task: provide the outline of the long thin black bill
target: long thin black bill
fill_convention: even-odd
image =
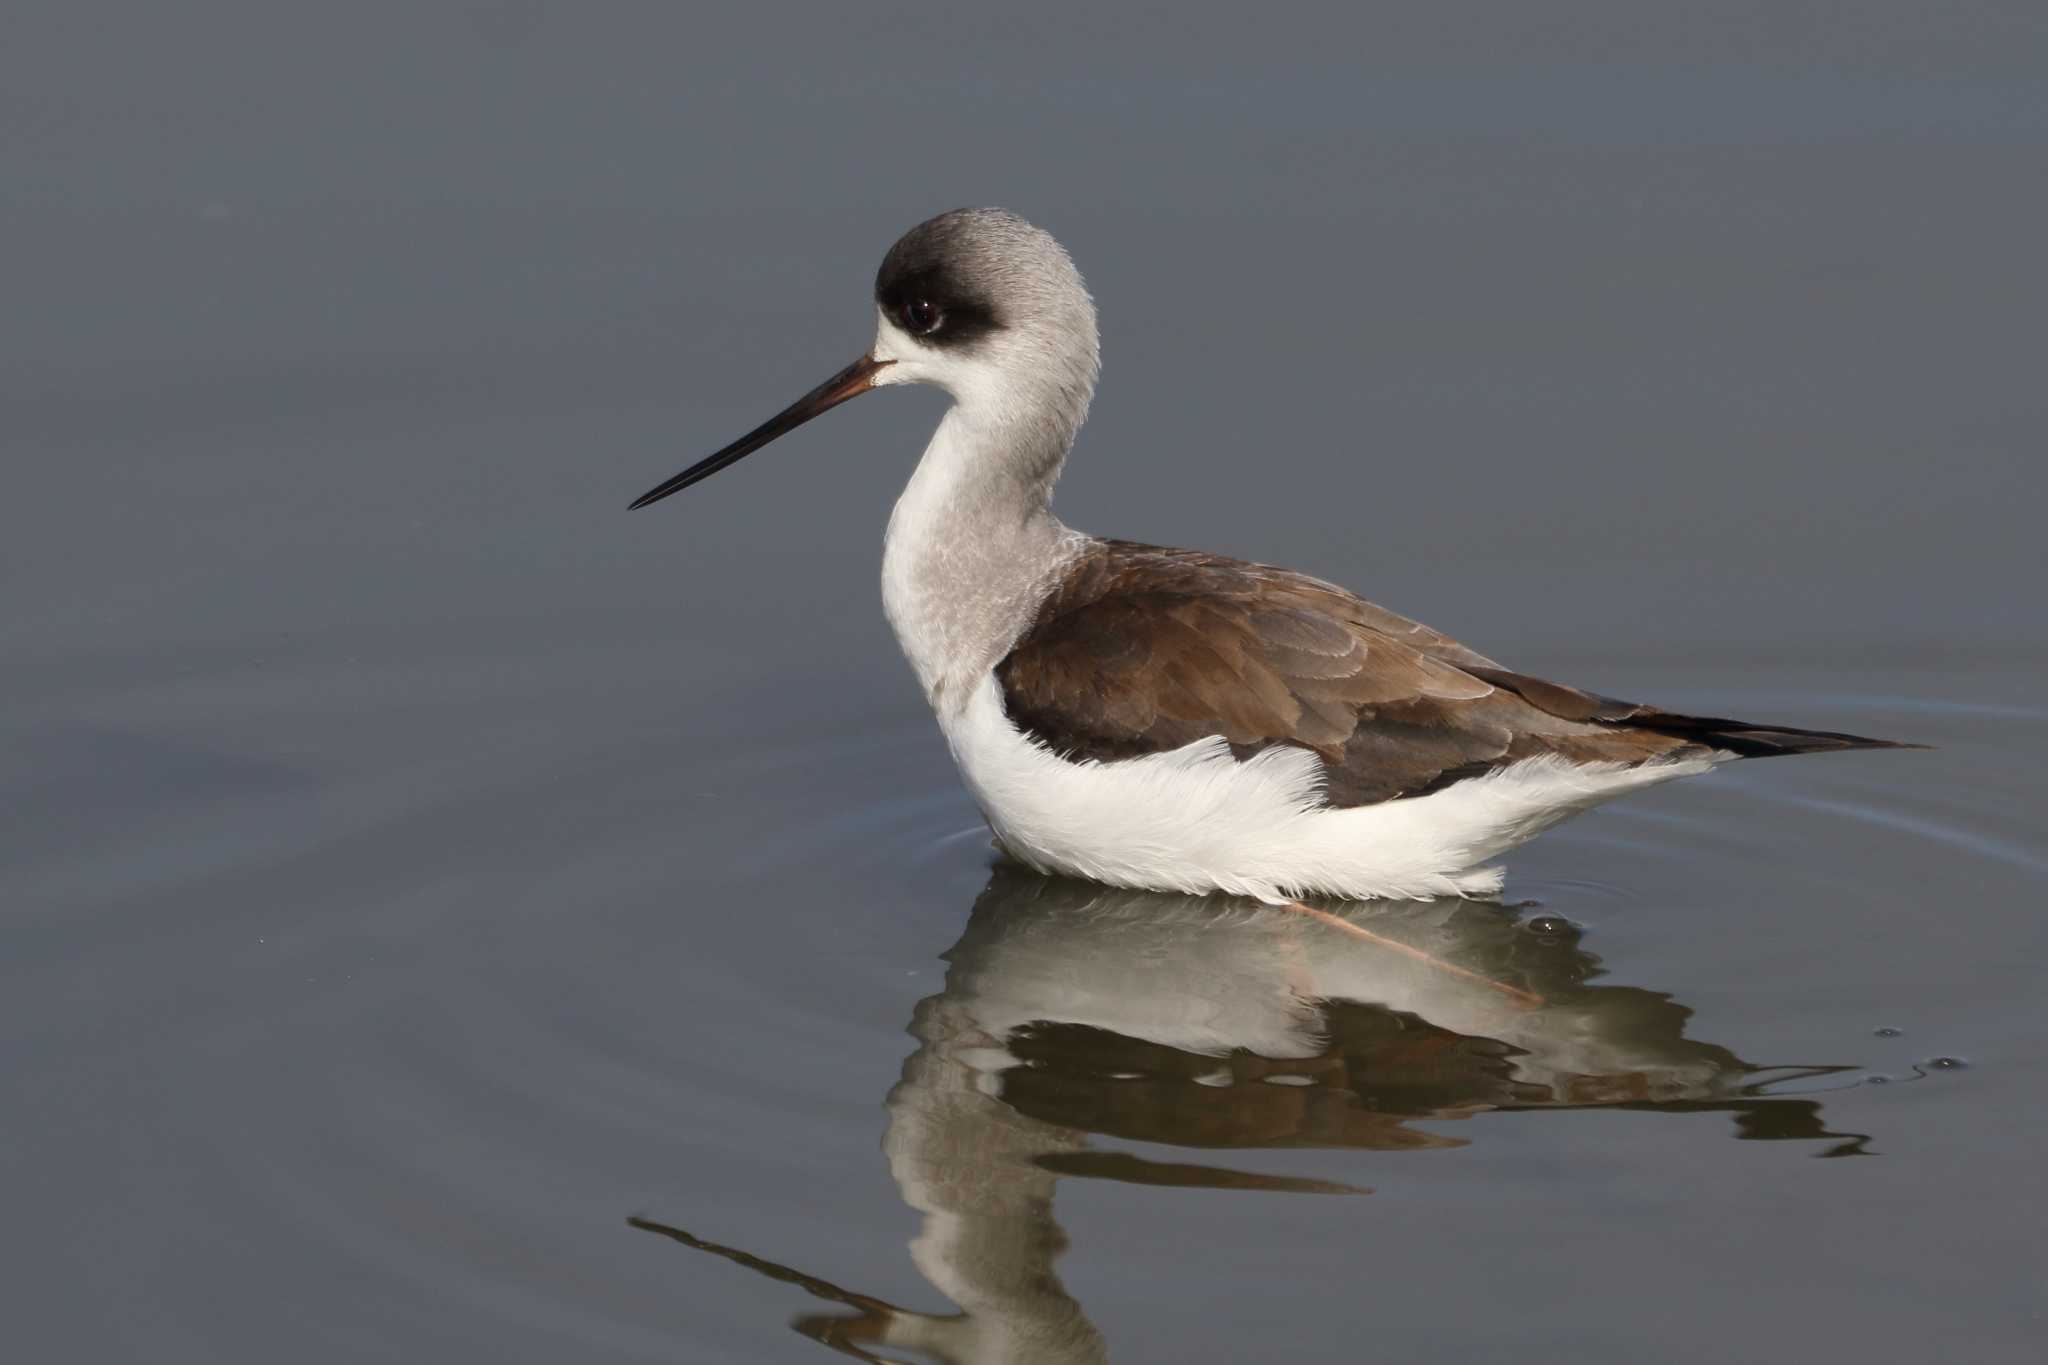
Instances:
[[[709,457],[693,465],[632,501],[629,510],[644,507],[667,497],[717,473],[820,414],[870,389],[874,375],[892,361],[879,361],[864,355],[765,423]]]

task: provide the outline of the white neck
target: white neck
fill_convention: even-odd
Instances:
[[[929,700],[942,718],[964,704],[981,678],[1001,660],[1032,620],[1037,607],[1086,538],[1064,527],[1050,512],[1050,492],[1085,408],[1085,394],[1078,405],[1034,405],[1026,412],[968,400],[956,403],[942,419],[891,516],[885,539],[882,590],[886,614]]]

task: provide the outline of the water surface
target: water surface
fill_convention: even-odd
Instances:
[[[1265,1359],[2035,1361],[2043,1348],[2041,962],[2048,960],[2040,383],[2048,49],[2030,6],[1980,6],[1930,32],[1914,6],[1867,5],[1854,35],[1778,17],[1620,28],[1592,4],[1459,28],[1409,14],[972,19],[836,6],[793,20],[374,6],[319,20],[249,6],[91,21],[31,4],[3,47],[11,318],[0,344],[10,494],[0,507],[0,766],[8,1346],[27,1359],[806,1361],[833,1347],[882,1359],[1192,1361]],[[1746,764],[1594,813],[1512,856],[1504,901],[1342,908],[1343,926],[1252,905],[1106,892],[1002,869],[878,616],[875,542],[938,400],[894,393],[848,408],[691,495],[629,517],[624,502],[846,363],[871,327],[864,286],[892,235],[933,210],[1006,201],[1068,240],[1104,306],[1106,385],[1059,504],[1077,526],[1276,560],[1338,579],[1529,671],[1678,708],[1894,736],[1938,747]]]

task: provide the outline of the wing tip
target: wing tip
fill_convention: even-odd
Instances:
[[[1683,716],[1654,713],[1624,723],[1631,726],[1733,753],[1744,758],[1861,750],[1932,750],[1934,746],[1917,742],[1883,739],[1850,733],[1734,721],[1718,718]]]

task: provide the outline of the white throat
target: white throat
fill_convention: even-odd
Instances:
[[[979,420],[974,407],[958,403],[944,415],[890,518],[885,538],[882,580],[885,613],[929,700],[942,719],[966,704],[975,684],[997,664],[1031,623],[1037,607],[1087,539],[1063,526],[1050,512],[1050,489],[1073,433],[1067,422]]]

